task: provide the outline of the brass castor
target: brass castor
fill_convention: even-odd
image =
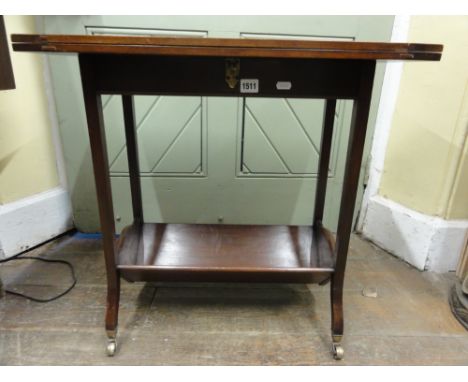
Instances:
[[[344,350],[343,347],[339,344],[335,343],[334,342],[332,346],[333,356],[335,360],[339,360],[343,359],[344,354]]]
[[[114,356],[115,353],[117,348],[117,344],[115,339],[108,339],[107,350],[107,355],[110,356]]]

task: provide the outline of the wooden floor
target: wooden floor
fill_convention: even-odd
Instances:
[[[113,359],[105,355],[106,338],[104,329],[105,275],[100,240],[71,234],[32,252],[44,256],[69,260],[75,265],[78,283],[71,293],[54,302],[39,304],[9,295],[0,300],[0,365],[302,365],[468,365],[468,332],[453,318],[447,303],[448,291],[454,280],[454,274],[440,275],[420,272],[353,235],[345,285],[345,334],[344,339],[345,359],[338,362],[332,359],[330,352],[329,286],[278,284],[148,284],[123,282],[119,334],[119,349]],[[0,275],[7,287],[44,297],[53,295],[66,288],[70,281],[68,270],[59,265],[26,261],[9,263],[0,267]],[[377,290],[377,297],[364,297],[363,290]]]

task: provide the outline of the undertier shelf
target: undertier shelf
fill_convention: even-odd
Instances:
[[[118,268],[121,275],[129,281],[155,281],[260,282],[320,283],[328,279],[334,271],[333,246],[333,236],[324,228],[314,229],[309,226],[219,225],[195,224],[165,224],[145,223],[130,225],[123,230],[118,243]]]

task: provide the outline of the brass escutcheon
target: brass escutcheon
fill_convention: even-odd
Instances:
[[[239,79],[240,67],[240,60],[235,58],[227,58],[225,61],[225,78],[226,82],[231,89],[234,89],[237,84]]]

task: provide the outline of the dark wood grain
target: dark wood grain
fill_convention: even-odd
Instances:
[[[90,53],[147,54],[179,56],[211,56],[234,57],[311,58],[357,59],[440,60],[443,45],[429,44],[358,42],[260,39],[191,38],[169,37],[108,36],[62,35],[25,35],[13,34],[14,50],[23,51],[36,51]]]
[[[311,282],[321,282],[333,272],[333,256],[332,249],[321,231],[314,232],[310,226],[263,226],[168,224],[151,224],[147,223],[142,226],[135,224],[126,228],[119,239],[119,254],[118,267],[123,277],[133,281],[143,280],[162,281],[208,281]]]
[[[138,147],[134,107],[134,101],[132,96],[124,95],[122,97],[125,130],[127,154],[129,173],[131,193],[134,222],[139,223],[143,223],[143,214],[141,189],[139,163],[138,154]]]
[[[357,97],[359,84],[360,60],[340,60],[270,59],[246,58],[240,59],[240,78],[254,78],[259,80],[259,93],[240,93],[239,83],[231,89],[225,81],[225,58],[215,57],[182,57],[160,56],[110,55],[92,54],[95,70],[98,90],[104,94],[142,94],[175,95],[230,96],[243,96],[303,98],[331,98],[352,99]],[[292,85],[290,90],[277,90],[277,81],[289,81]]]
[[[107,305],[105,322],[107,331],[112,332],[117,330],[120,290],[120,278],[116,264],[116,256],[114,236],[115,236],[115,228],[111,187],[109,173],[109,168],[101,99],[96,90],[96,79],[92,60],[85,56],[80,56],[79,59],[86,115],[91,148],[96,189],[98,200],[98,205],[106,266],[107,280]]]
[[[326,102],[324,111],[323,122],[321,144],[316,192],[313,222],[314,226],[318,226],[317,224],[322,222],[324,209],[327,183],[328,179],[330,154],[333,134],[334,123],[335,119],[336,99],[326,100]]]
[[[3,16],[0,16],[0,90],[9,90],[15,88],[15,82],[13,70],[10,55],[7,36]]]
[[[332,335],[336,338],[341,338],[344,329],[343,318],[343,287],[348,249],[350,236],[353,224],[353,217],[363,152],[370,107],[374,76],[375,72],[375,61],[367,61],[363,63],[360,76],[360,83],[358,99],[354,101],[353,106],[352,118],[348,144],[339,216],[335,249],[336,263],[335,272],[332,277],[331,282],[332,322]]]

